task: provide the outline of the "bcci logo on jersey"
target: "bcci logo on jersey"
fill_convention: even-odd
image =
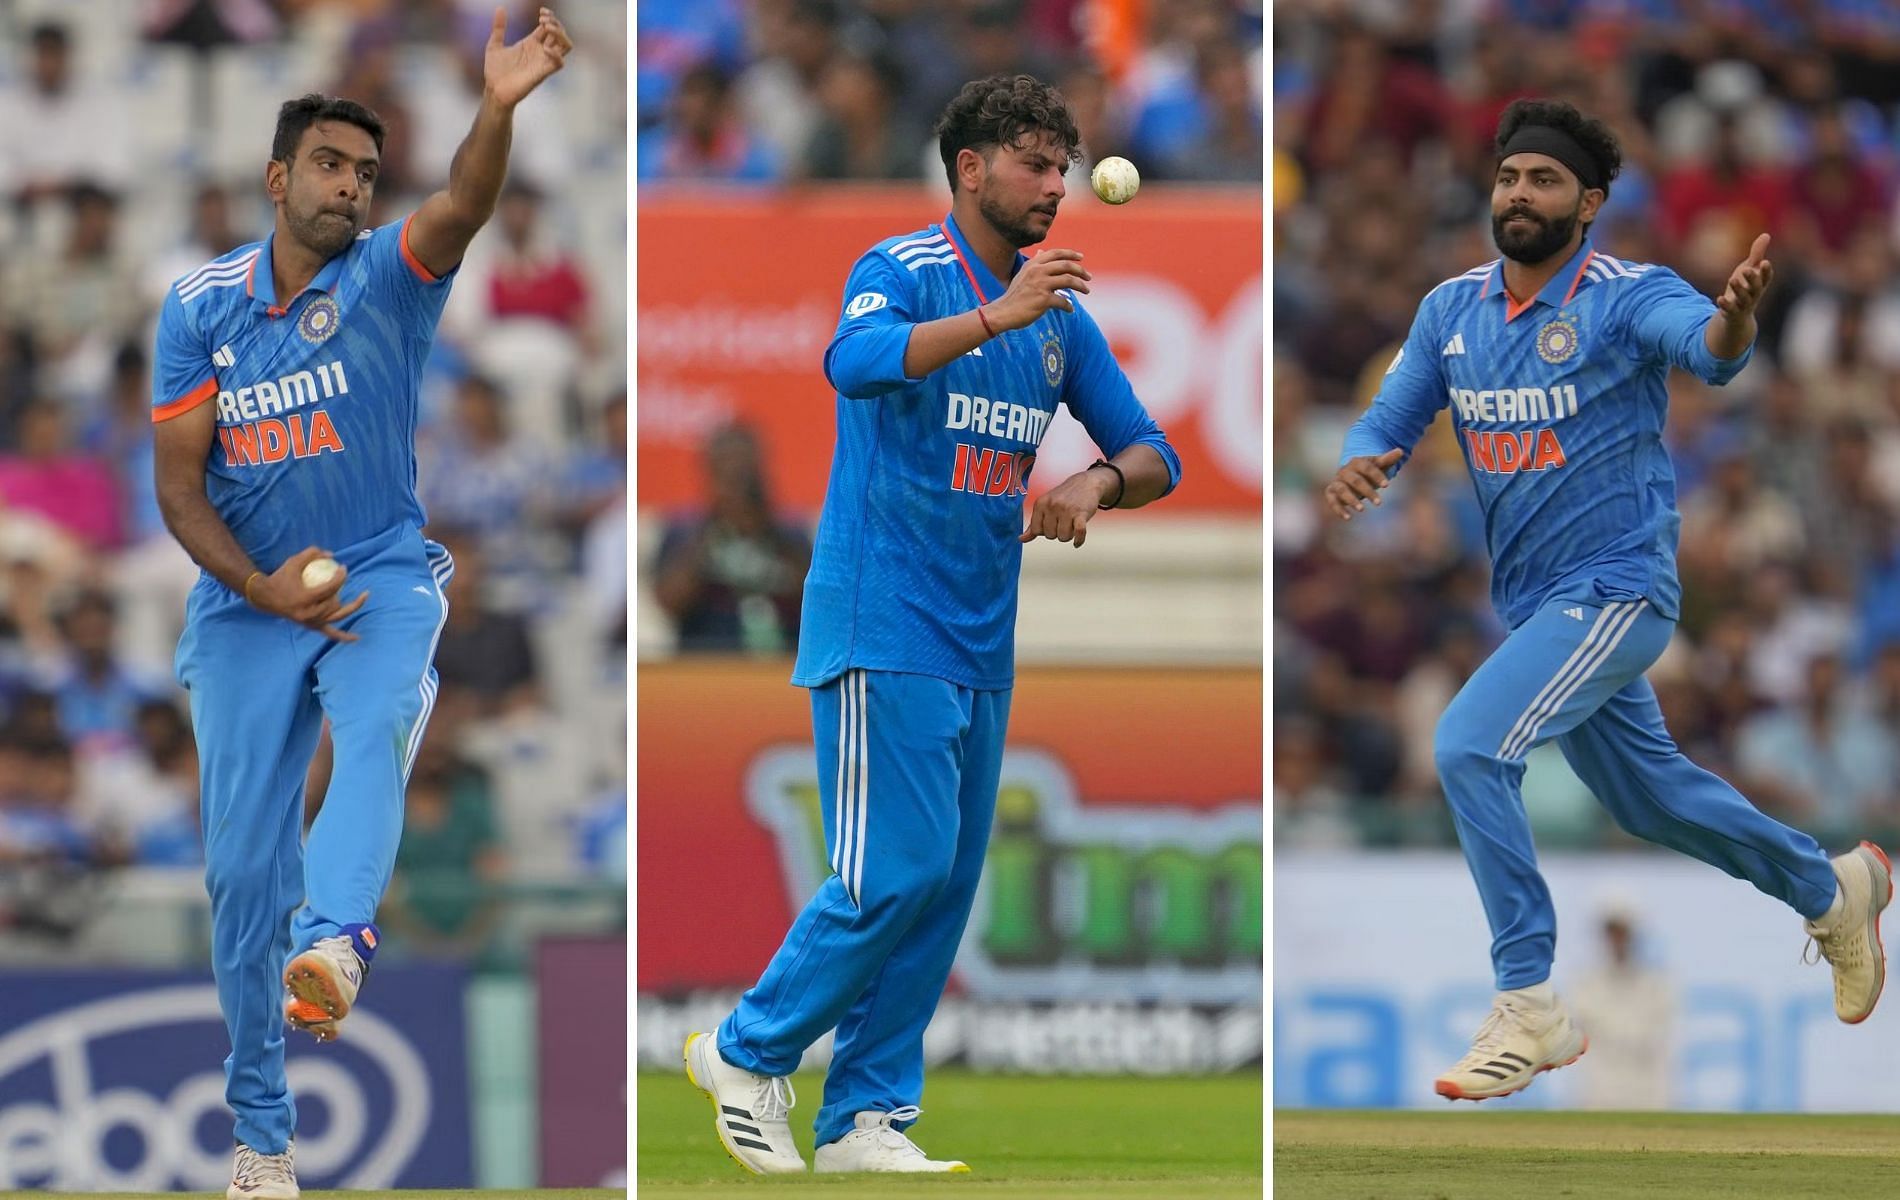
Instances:
[[[1044,339],[1041,349],[1041,358],[1046,380],[1051,387],[1059,386],[1064,365],[1064,359],[1061,343],[1052,331]]]
[[[1536,343],[1538,354],[1546,362],[1553,365],[1559,365],[1574,357],[1580,346],[1580,337],[1577,325],[1568,317],[1560,317],[1544,325],[1538,332]]]
[[[340,310],[334,299],[328,296],[319,296],[311,301],[304,309],[298,321],[298,332],[308,343],[320,344],[334,335],[340,325]]]

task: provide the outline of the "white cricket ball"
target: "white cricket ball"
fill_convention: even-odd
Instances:
[[[331,582],[342,569],[335,559],[325,557],[311,560],[301,571],[302,584],[309,589],[321,588]]]
[[[1118,205],[1126,203],[1134,197],[1140,186],[1139,172],[1130,161],[1121,157],[1107,157],[1096,164],[1091,175],[1091,186],[1100,199],[1109,204]]]

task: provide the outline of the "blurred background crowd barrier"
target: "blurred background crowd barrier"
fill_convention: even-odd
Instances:
[[[1625,163],[1591,236],[1600,249],[1625,259],[1666,264],[1711,296],[1763,230],[1777,271],[1752,365],[1721,390],[1672,374],[1668,431],[1682,514],[1683,619],[1672,646],[1650,673],[1672,734],[1690,757],[1734,782],[1763,809],[1838,848],[1900,834],[1900,488],[1900,277],[1893,268],[1900,229],[1900,9],[1890,5],[1463,0],[1402,4],[1292,1],[1275,6],[1273,81],[1273,811],[1276,857],[1276,1006],[1293,1022],[1275,1086],[1282,1103],[1412,1103],[1478,1008],[1450,1018],[1420,991],[1425,975],[1485,997],[1487,941],[1432,765],[1432,730],[1446,703],[1503,634],[1489,605],[1483,524],[1449,420],[1439,420],[1382,508],[1348,525],[1322,517],[1317,491],[1334,470],[1344,431],[1371,398],[1423,295],[1442,280],[1497,257],[1488,222],[1496,119],[1514,97],[1557,96],[1610,123],[1621,139]],[[1794,965],[1799,933],[1786,910],[1706,867],[1663,888],[1674,861],[1634,849],[1550,745],[1532,752],[1523,793],[1541,849],[1592,851],[1573,863],[1557,966],[1560,991],[1597,968],[1662,971],[1702,1020],[1732,1023],[1729,1049],[1709,1050],[1704,1027],[1665,1040],[1683,1083],[1655,1103],[1724,1108],[1894,1107],[1893,1099],[1822,1088],[1809,1067],[1842,1046],[1801,1026],[1828,981]],[[1313,908],[1290,902],[1358,848],[1438,848],[1428,890],[1455,909],[1369,978],[1339,956],[1287,954],[1286,947],[1371,939],[1393,913],[1356,905],[1349,939],[1309,923]],[[1343,1020],[1393,1021],[1357,1046],[1429,1047],[1393,1092],[1362,1074],[1337,1087],[1289,1066],[1320,1052],[1332,1034],[1303,1016],[1317,996],[1356,988],[1378,997]],[[1706,922],[1747,921],[1754,937],[1722,927],[1722,945],[1747,949],[1724,968],[1696,949]],[[1352,858],[1363,878],[1412,858]],[[1634,928],[1613,936],[1607,915],[1634,905]],[[1732,1088],[1694,1074],[1696,1065],[1731,1074]],[[1521,1103],[1571,1093],[1539,1085]],[[1900,1036],[1867,1030],[1890,1052]]]
[[[832,456],[836,400],[820,369],[850,267],[876,241],[942,220],[950,195],[929,125],[965,80],[1026,69],[1058,84],[1075,109],[1084,142],[1051,243],[1083,250],[1094,278],[1088,304],[1145,403],[1183,455],[1184,483],[1165,503],[1096,519],[1083,551],[1048,543],[1025,547],[1009,750],[984,886],[925,1050],[932,1060],[989,1070],[1115,1073],[1238,1070],[1261,1059],[1262,378],[1261,5],[1224,0],[1145,5],[1111,0],[759,0],[755,3],[642,3],[639,20],[639,506],[635,518],[640,898],[638,1061],[672,1071],[685,1032],[719,1018],[762,969],[823,872],[808,697],[788,684],[804,575]],[[1029,489],[1037,495],[1098,456],[1066,412],[1049,427]],[[1110,210],[1087,190],[1089,166],[1111,153],[1133,158],[1146,182],[1134,204]],[[710,893],[748,896],[711,923],[692,905]]]
[[[21,0],[0,7],[0,1131],[0,1187],[216,1188],[228,1177],[228,1128],[219,1117],[224,1037],[211,987],[192,736],[170,661],[196,569],[164,530],[153,498],[149,382],[152,321],[172,280],[272,228],[261,181],[280,102],[312,89],[351,96],[390,124],[372,224],[397,220],[440,185],[476,110],[491,5],[484,0],[208,0],[138,4]],[[307,1102],[299,1155],[307,1186],[597,1184],[625,1168],[619,1137],[588,1139],[561,1101],[598,1103],[621,1129],[625,1090],[604,1044],[577,1056],[537,1002],[537,987],[595,1001],[591,1029],[624,1030],[626,624],[627,11],[611,0],[571,0],[557,7],[577,43],[566,69],[518,110],[509,191],[460,270],[425,377],[419,439],[421,500],[460,568],[438,655],[441,696],[409,791],[406,836],[382,922],[388,935],[353,1048],[320,1058],[293,1042],[292,1082]],[[328,773],[326,743],[311,771],[308,814],[318,811]],[[512,40],[531,26],[536,4],[509,2]],[[50,1071],[53,1053],[89,1064],[90,1075]]]

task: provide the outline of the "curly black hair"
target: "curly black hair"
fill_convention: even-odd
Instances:
[[[383,151],[386,132],[385,124],[373,111],[352,100],[311,93],[282,103],[280,108],[271,153],[271,159],[288,163],[293,160],[304,131],[318,122],[339,121],[357,126],[369,134],[379,154]]]
[[[999,145],[1015,148],[1039,131],[1049,134],[1066,149],[1068,163],[1077,162],[1081,156],[1079,132],[1061,92],[1031,76],[998,74],[967,83],[947,106],[934,127],[950,187],[954,193],[957,183],[956,161],[961,150],[968,148],[987,154]]]
[[[1521,99],[1510,102],[1500,117],[1494,148],[1500,153],[1519,129],[1525,126],[1548,126],[1569,134],[1596,163],[1606,197],[1611,183],[1620,172],[1622,153],[1615,134],[1603,121],[1586,116],[1572,104],[1558,100]]]

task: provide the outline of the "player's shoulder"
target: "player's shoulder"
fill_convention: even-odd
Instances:
[[[1586,289],[1604,289],[1607,295],[1614,296],[1635,291],[1644,284],[1652,285],[1681,278],[1673,270],[1664,265],[1623,259],[1600,251],[1593,251],[1581,274],[1578,287],[1580,292]]]
[[[1486,282],[1497,268],[1502,259],[1495,259],[1442,281],[1427,292],[1420,302],[1421,309],[1440,309],[1446,306],[1474,302],[1483,296]]]
[[[882,258],[911,276],[934,268],[956,263],[956,253],[946,234],[940,227],[933,225],[924,229],[887,238],[874,245],[866,254],[866,258]]]
[[[265,243],[258,241],[240,246],[205,263],[175,280],[170,290],[183,306],[200,306],[208,296],[222,296],[228,294],[226,289],[245,287]]]

